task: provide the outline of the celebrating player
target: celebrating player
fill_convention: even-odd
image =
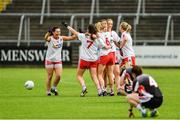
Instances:
[[[47,73],[47,82],[46,80],[47,94],[49,96],[51,96],[51,92],[56,95],[58,95],[57,86],[61,78],[62,71],[62,67],[61,54],[63,43],[64,40],[71,40],[75,39],[75,36],[60,36],[61,31],[59,27],[53,27],[50,31],[46,33],[45,38],[46,41],[48,46],[45,61],[45,66]],[[54,72],[55,74],[55,80],[54,80],[52,88],[51,87],[51,82],[53,74]]]
[[[89,69],[91,76],[91,77],[95,84],[98,92],[98,95],[101,96],[102,92],[97,76],[97,72],[98,54],[99,51],[98,51],[100,43],[100,39],[98,39],[97,30],[96,30],[94,25],[92,24],[91,23],[88,27],[88,31],[85,33],[80,33],[75,30],[71,27],[63,23],[72,33],[78,37],[78,40],[80,40],[82,44],[81,45],[80,52],[79,63],[77,73],[77,78],[80,83],[82,87],[82,91],[80,96],[85,96],[85,95],[87,92],[87,88],[84,80],[83,75],[86,69]],[[106,46],[108,50],[108,46],[104,45],[105,48]]]
[[[132,47],[132,39],[130,33],[131,29],[131,25],[126,22],[122,22],[120,25],[119,29],[122,34],[121,37],[122,44],[121,42],[120,49],[122,50],[123,58],[121,65],[121,66],[125,66],[126,68],[132,66],[134,66],[136,64],[135,61],[135,55],[134,51]]]
[[[103,95],[106,96],[107,94],[107,90],[105,89],[104,78],[104,71],[107,66],[107,72],[106,72],[110,81],[110,86],[112,91],[113,89],[113,83],[114,85],[113,76],[113,66],[115,61],[112,52],[111,54],[111,49],[100,49],[99,57],[98,72],[98,76],[101,86],[103,90]],[[107,31],[107,21],[105,20],[101,20],[101,22],[96,24],[96,25],[98,29],[98,25],[100,26],[99,29],[100,28],[99,32],[98,32],[101,39],[102,39],[103,43],[107,45],[107,46],[111,48],[112,47],[110,43],[111,36],[110,35]]]
[[[120,95],[120,75],[119,77],[120,73],[120,67],[121,57],[119,48],[120,38],[115,31],[112,30],[113,24],[113,20],[111,19],[107,19],[108,29],[107,29],[111,36],[111,40],[112,52],[114,56],[115,62],[114,69],[113,67],[114,71],[113,69],[115,81],[116,83],[117,95]],[[110,92],[110,95],[113,95],[113,92]]]

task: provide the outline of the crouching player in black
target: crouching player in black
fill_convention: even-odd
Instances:
[[[142,71],[141,67],[137,66],[133,66],[125,69],[122,69],[121,72],[120,77],[121,75],[120,80],[120,95],[124,95],[126,96],[128,94],[132,93],[133,78],[134,80],[135,78],[135,77],[142,74]],[[134,73],[135,75],[133,76],[132,72],[136,72]]]
[[[158,85],[154,79],[150,76],[145,74],[140,74],[143,72],[139,70],[142,68],[135,66],[132,69],[132,76],[136,79],[133,79],[132,93],[128,94],[127,95],[127,99],[130,104],[129,114],[129,118],[130,117],[134,116],[132,111],[133,109],[133,107],[135,107],[142,112],[142,117],[147,117],[148,112],[147,109],[147,108],[151,111],[150,116],[153,117],[157,116],[158,114],[157,108],[160,107],[163,101],[163,96],[161,91],[158,86]]]

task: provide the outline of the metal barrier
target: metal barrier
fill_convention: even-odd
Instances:
[[[41,13],[40,22],[41,26],[43,23],[45,11],[46,4],[47,2],[47,13],[49,17],[50,13],[50,0],[42,0],[42,6]]]
[[[139,22],[139,16],[141,8],[141,2],[142,4],[141,0],[138,0],[138,4],[136,16],[136,24],[140,23]]]
[[[168,38],[169,34],[170,22],[172,17],[173,16],[169,15],[167,21],[166,32],[165,37],[165,41],[164,45],[167,46]]]
[[[147,14],[140,13],[139,16],[141,17],[143,16],[148,17],[146,16],[156,17],[158,16],[167,17],[166,33],[165,34],[164,40],[151,41],[146,41],[136,40],[136,25],[137,27],[136,20],[136,13],[121,13],[123,14],[115,13],[102,13],[97,16],[96,14],[93,14],[93,17],[102,17],[106,16],[111,17],[117,17],[117,24],[116,31],[118,32],[119,23],[120,23],[122,17],[128,16],[133,17],[134,21],[134,40],[135,44],[137,42],[149,43],[150,42],[161,42],[165,44],[163,45],[167,45],[167,43],[178,42],[180,42],[180,41],[176,40],[176,41],[173,40],[174,36],[174,32],[173,28],[174,24],[173,21],[173,17],[180,16],[180,14],[179,13],[169,14],[149,14],[145,13]],[[39,17],[42,15],[39,13],[29,13],[25,14],[17,13],[1,13],[0,16],[16,16],[21,18],[20,20],[19,31],[17,43],[17,46],[20,46],[21,40],[21,36],[23,31],[25,34],[23,35],[25,35],[24,37],[28,45],[33,42],[41,42],[37,40],[31,40],[30,37],[30,21],[31,17]],[[73,22],[75,17],[82,17],[82,20],[80,21],[83,21],[81,25],[81,27],[85,28],[84,27],[84,22],[83,17],[89,17],[90,15],[90,13],[85,13],[73,14],[67,13],[61,14],[53,13],[49,14],[45,13],[44,16],[49,16],[49,17],[53,16],[64,17],[69,17],[70,19],[70,25],[73,26]],[[171,39],[169,42],[169,35],[171,35]],[[23,25],[24,27],[24,32],[23,29]],[[4,41],[7,42],[8,40]],[[171,32],[170,30],[171,27]]]

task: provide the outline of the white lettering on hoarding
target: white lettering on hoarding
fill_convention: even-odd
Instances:
[[[62,61],[70,61],[69,52],[68,50],[63,50],[62,53]]]
[[[0,52],[0,61],[9,61],[16,62],[23,61],[27,62],[30,61],[28,62],[37,61],[44,61],[46,52],[46,50],[26,50],[28,49],[22,50],[15,49],[11,50],[12,49],[7,50],[1,49]],[[69,50],[62,50],[62,61],[66,61],[69,62],[70,60],[70,54]]]

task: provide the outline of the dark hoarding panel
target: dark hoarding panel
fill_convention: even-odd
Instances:
[[[34,65],[44,65],[44,61],[46,53],[47,47],[38,47],[32,46],[34,47],[1,47],[0,50],[0,65]],[[63,65],[71,65],[72,63],[72,59],[71,55],[72,51],[71,46],[64,46],[62,50],[62,59]]]

